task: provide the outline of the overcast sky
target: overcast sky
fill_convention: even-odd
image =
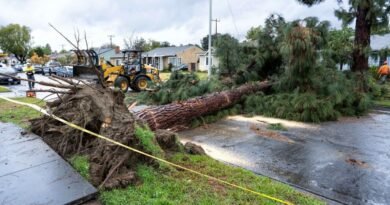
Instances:
[[[109,42],[108,34],[115,35],[113,43],[123,46],[123,38],[140,37],[162,41],[168,41],[176,45],[192,43],[200,45],[200,39],[208,33],[208,0],[126,0],[35,0],[0,0],[0,26],[15,23],[25,25],[31,28],[33,37],[34,45],[42,45],[49,43],[54,50],[60,50],[63,43],[66,49],[73,48],[49,26],[49,21],[67,36],[73,38],[74,29],[78,28],[82,33],[86,31],[90,45],[99,46]],[[218,25],[218,32],[228,33],[242,40],[250,27],[261,25],[268,16],[273,13],[279,13],[288,20],[312,16],[316,16],[323,20],[329,20],[333,27],[339,27],[340,23],[334,16],[334,10],[339,7],[335,0],[328,0],[321,4],[309,8],[299,4],[294,0],[213,0],[213,18],[221,19]],[[215,24],[213,24],[213,34],[215,31]]]

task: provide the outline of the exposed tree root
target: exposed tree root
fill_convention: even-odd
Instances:
[[[135,167],[139,163],[155,163],[149,159],[108,142],[94,137],[72,128],[57,121],[49,117],[45,116],[32,121],[32,131],[42,136],[45,141],[63,157],[68,158],[76,154],[84,154],[88,155],[90,163],[90,181],[96,186],[109,189],[119,187],[124,187],[136,181]],[[140,141],[134,134],[136,121],[123,102],[123,94],[112,90],[108,88],[103,88],[98,85],[94,86],[88,85],[77,85],[69,93],[62,95],[59,100],[48,104],[52,113],[66,120],[119,142],[141,150],[145,150],[141,145]]]

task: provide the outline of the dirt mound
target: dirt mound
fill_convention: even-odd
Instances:
[[[139,163],[156,164],[155,162],[138,154],[129,151],[123,148],[84,133],[61,123],[49,117],[43,117],[32,121],[32,131],[40,136],[54,149],[66,159],[76,154],[84,154],[88,156],[90,164],[90,181],[96,186],[108,188],[124,187],[136,181],[135,167]],[[59,100],[47,104],[53,114],[82,127],[126,145],[136,148],[140,150],[145,150],[139,140],[134,133],[136,121],[123,102],[124,94],[98,85],[94,86],[89,85],[87,86],[80,86],[70,94],[62,95]],[[171,140],[177,140],[173,137],[165,139],[164,144],[172,146]]]

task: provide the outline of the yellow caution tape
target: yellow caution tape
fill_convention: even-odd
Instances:
[[[182,166],[168,161],[141,151],[131,147],[123,144],[101,135],[93,132],[74,124],[54,115],[49,113],[42,108],[36,105],[28,103],[18,101],[10,99],[6,97],[0,96],[2,99],[18,104],[28,106],[67,125],[71,127],[79,130],[99,138],[110,142],[114,144],[143,155],[151,158],[165,163],[177,168],[182,169],[187,171],[204,177],[232,187],[237,188],[250,193],[287,205],[294,205],[290,202],[286,201],[270,196],[266,194],[255,191],[238,185],[222,180],[215,177],[204,174],[199,172]]]

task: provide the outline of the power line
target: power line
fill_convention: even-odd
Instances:
[[[238,29],[235,18],[233,11],[231,7],[231,5],[229,1],[230,0],[226,0],[230,13],[232,17],[233,22],[237,35],[238,40],[240,36]]]

